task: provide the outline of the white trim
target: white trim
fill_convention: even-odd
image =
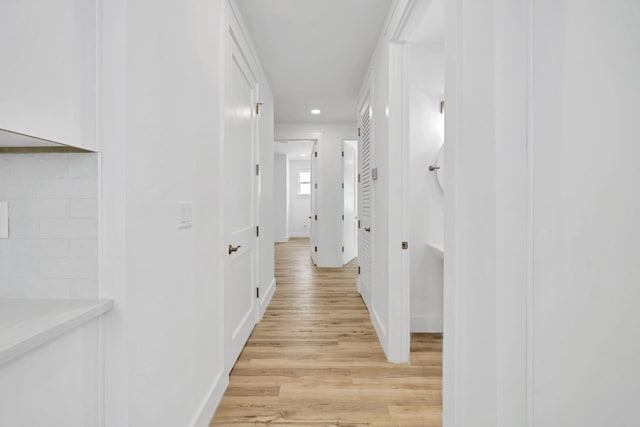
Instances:
[[[457,210],[457,147],[459,143],[461,110],[460,106],[462,81],[460,72],[462,51],[462,0],[452,0],[445,3],[445,89],[446,109],[445,134],[447,143],[444,145],[447,162],[445,170],[445,181],[447,185],[447,191],[445,195],[444,222],[444,244],[447,249],[447,260],[444,264],[443,311],[443,414],[443,426],[452,427],[458,424],[457,410],[460,406],[457,400],[456,391],[461,389],[457,368],[460,364],[460,356],[458,350],[460,337],[456,320],[459,302],[459,296],[457,290],[457,240],[455,215]]]
[[[341,259],[331,258],[318,258],[317,268],[338,268],[343,267],[342,261]]]
[[[365,295],[362,291],[366,289],[362,287],[360,279],[360,278],[359,274],[356,280],[356,289],[361,296],[365,305],[365,306],[369,312],[372,308],[368,305],[368,301],[370,301],[370,295],[368,294]]]
[[[412,315],[410,321],[410,329],[411,333],[441,333],[443,329],[443,316],[427,315]]]
[[[282,236],[280,237],[275,237],[274,240],[275,243],[285,243],[289,241],[289,236]]]
[[[387,278],[388,294],[388,357],[391,362],[400,363],[409,361],[410,343],[410,316],[409,295],[410,291],[409,250],[401,250],[401,242],[408,239],[408,176],[409,150],[408,127],[407,66],[404,44],[389,43],[389,52],[389,141],[399,141],[394,150],[390,147],[388,155],[388,165],[389,173],[388,182],[389,188],[400,188],[400,192],[388,191],[388,244],[387,248],[388,264]],[[408,21],[402,20],[402,26]]]
[[[259,301],[259,320],[261,320],[264,315],[267,309],[276,290],[276,280],[277,279],[273,278],[261,297]]]
[[[310,233],[306,232],[308,233],[290,233],[287,239],[287,240],[293,238],[310,238]]]
[[[229,384],[229,378],[223,371],[218,374],[204,400],[200,405],[197,412],[192,419],[190,426],[195,427],[208,427]]]
[[[534,343],[534,332],[533,328],[534,314],[534,210],[534,134],[534,64],[534,6],[534,0],[529,0],[529,17],[528,39],[529,56],[528,73],[527,134],[527,182],[528,197],[527,199],[526,238],[526,355],[526,417],[527,427],[533,427],[535,423],[534,416],[534,353],[533,349]]]
[[[388,351],[388,338],[386,329],[380,319],[374,307],[370,307],[369,311],[371,320],[378,337],[383,350],[388,359],[390,359]]]

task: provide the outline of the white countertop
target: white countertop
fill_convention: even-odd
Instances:
[[[113,300],[73,300],[0,298],[0,365],[33,349],[105,313],[113,308]]]

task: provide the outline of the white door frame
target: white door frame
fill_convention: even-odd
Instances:
[[[388,191],[389,208],[388,213],[388,278],[388,307],[389,311],[387,345],[387,356],[391,362],[400,363],[409,361],[411,335],[410,330],[410,259],[411,242],[409,240],[409,169],[410,164],[408,71],[405,43],[422,15],[427,9],[429,3],[416,0],[409,0],[390,17],[389,28],[388,50],[389,58],[389,87],[388,124],[389,139],[397,149],[389,149],[388,162],[389,174],[389,188],[399,188],[400,191]],[[402,249],[402,242],[409,242],[408,250]]]
[[[345,167],[346,156],[344,155],[345,151],[345,147],[349,146],[348,142],[355,142],[355,147],[350,147],[355,150],[356,161],[354,165],[355,177],[353,184],[355,197],[355,219],[357,222],[358,216],[357,217],[358,209],[358,184],[357,180],[358,168],[358,141],[350,139],[342,139],[342,168],[343,198],[343,218],[340,225],[342,230],[342,247],[346,249],[345,243],[345,234],[346,236],[345,228],[347,219],[345,215],[344,202],[345,199],[344,194],[346,188]],[[355,248],[354,257],[357,257],[358,251],[358,239],[356,235],[354,244]],[[343,266],[354,258],[349,259],[345,259],[346,250],[343,253],[342,260]]]
[[[323,168],[323,146],[323,132],[310,132],[306,131],[298,132],[294,131],[282,132],[278,132],[276,128],[274,139],[276,141],[309,141],[314,143],[314,149],[319,152],[316,164],[317,170],[313,169],[312,180],[318,183],[319,188],[323,186],[323,176],[322,172]],[[318,223],[315,221],[315,228],[317,232]],[[310,157],[310,162],[314,162],[314,159]],[[314,262],[317,262],[317,253]],[[310,234],[310,247],[312,238]],[[319,203],[318,198],[315,203]],[[315,215],[312,211],[310,215]],[[310,255],[313,260],[313,256],[310,253]],[[317,179],[313,175],[317,175]]]
[[[318,194],[317,187],[320,158],[318,156],[318,142],[315,141],[312,148],[310,160],[310,165],[311,179],[309,219],[310,231],[309,237],[310,237],[309,243],[310,257],[314,265],[318,265],[318,222],[317,218],[318,206]]]

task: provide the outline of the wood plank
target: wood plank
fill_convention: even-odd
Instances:
[[[340,269],[318,269],[310,262],[307,239],[293,239],[288,243],[276,244],[276,270],[277,290],[261,323],[257,325],[230,376],[230,385],[211,424],[240,426],[262,424],[278,426],[441,426],[442,410],[442,338],[440,334],[413,334],[410,363],[397,365],[387,362],[370,320],[368,311],[356,290],[357,260]]]

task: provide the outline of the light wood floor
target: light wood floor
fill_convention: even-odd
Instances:
[[[317,269],[309,260],[308,239],[293,239],[288,243],[276,244],[276,270],[277,290],[263,319],[256,327],[230,376],[230,384],[211,425],[336,426],[441,426],[441,363],[441,336],[437,334],[414,334],[412,340],[411,363],[400,365],[388,364],[377,339],[366,308],[355,287],[358,265],[354,262],[342,269]]]

